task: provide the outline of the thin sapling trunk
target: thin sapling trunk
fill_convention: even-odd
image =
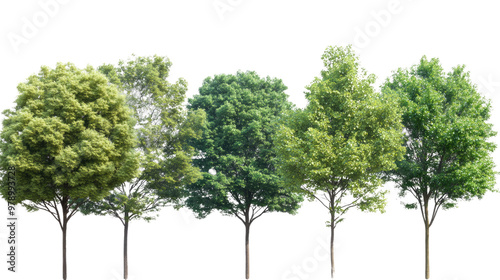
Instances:
[[[250,277],[250,265],[249,244],[249,238],[250,224],[248,223],[249,224],[245,224],[245,252],[246,256],[245,260],[246,260],[245,264],[246,270],[246,279],[249,279]]]
[[[331,229],[330,249],[331,268],[331,277],[333,280],[334,276],[335,269],[334,264],[334,228],[335,230],[334,221],[334,215],[332,214],[330,227]]]
[[[128,279],[128,228],[129,224],[128,220],[125,220],[124,229],[124,249],[123,253],[124,267],[124,278],[125,280]]]
[[[425,224],[425,278],[428,279],[430,278],[430,269],[429,250],[429,234],[430,228],[429,217],[428,208],[428,204],[426,201],[425,206],[425,216],[424,220]]]

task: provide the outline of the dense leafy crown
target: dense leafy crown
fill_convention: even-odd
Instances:
[[[280,116],[283,111],[291,109],[291,104],[287,100],[287,95],[283,92],[286,88],[280,79],[261,78],[254,72],[239,72],[235,75],[218,75],[206,79],[199,91],[201,93],[190,100],[189,108],[205,110],[207,115],[207,123],[202,139],[193,143],[196,148],[203,152],[202,156],[194,160],[195,165],[200,167],[203,172],[203,179],[189,186],[190,196],[185,203],[201,217],[208,215],[211,211],[216,209],[225,214],[231,215],[238,211],[245,211],[249,206],[266,207],[266,211],[281,211],[292,212],[298,208],[299,196],[286,193],[279,183],[280,177],[276,174],[272,135],[277,128],[272,122]]]
[[[322,56],[325,68],[321,73],[321,77],[315,79],[307,89],[306,96],[310,103],[304,110],[297,110],[284,118],[276,140],[279,159],[280,172],[285,176],[287,185],[302,190],[321,201],[321,197],[316,196],[317,191],[326,191],[329,204],[323,204],[332,211],[342,214],[350,207],[356,206],[364,210],[383,209],[384,203],[383,194],[376,190],[381,185],[380,172],[394,168],[396,159],[402,156],[400,113],[393,100],[384,98],[374,91],[372,85],[376,79],[358,66],[358,59],[353,53],[351,47],[329,47]],[[351,195],[355,203],[340,203],[345,195]]]
[[[469,73],[464,70],[464,66],[455,67],[450,73],[445,74],[437,59],[428,60],[424,55],[419,64],[408,70],[400,69],[385,83],[383,90],[386,95],[395,95],[403,109],[403,123],[405,128],[407,153],[404,159],[398,163],[398,169],[393,174],[403,195],[408,191],[417,197],[434,199],[438,206],[453,207],[459,199],[469,199],[482,196],[488,190],[493,190],[495,179],[494,164],[490,154],[495,149],[495,145],[487,139],[497,134],[492,129],[492,124],[487,122],[490,116],[490,104],[481,95],[469,79]],[[416,207],[416,204],[407,204],[409,208]]]
[[[6,118],[3,123],[0,163],[3,171],[12,166],[16,169],[17,202],[28,200],[35,202],[53,199],[55,195],[83,198],[98,199],[123,182],[133,177],[138,167],[137,158],[133,151],[136,141],[132,128],[134,124],[130,110],[126,107],[124,97],[118,94],[116,87],[109,84],[105,76],[88,66],[85,70],[77,69],[73,64],[58,64],[54,70],[43,66],[38,75],[31,75],[26,82],[19,84],[18,89],[20,93],[16,101],[16,109],[4,111]],[[6,185],[7,176],[4,172],[2,191],[4,198],[7,192]]]
[[[188,142],[191,138],[198,138],[201,133],[201,127],[205,119],[204,111],[186,111],[184,104],[187,87],[187,82],[181,78],[176,83],[171,83],[167,80],[172,64],[168,58],[154,55],[150,57],[136,57],[127,61],[120,61],[118,67],[111,65],[100,66],[99,70],[107,75],[112,82],[117,85],[126,95],[128,104],[132,110],[137,121],[135,129],[138,133],[139,144],[137,147],[143,157],[141,161],[142,172],[138,179],[147,181],[145,187],[153,190],[159,195],[172,201],[180,199],[183,195],[181,187],[186,184],[196,181],[200,176],[198,168],[192,166],[191,160],[196,151]]]
[[[187,89],[187,82],[182,78],[173,84],[167,81],[170,71],[171,63],[168,58],[155,55],[148,57],[134,57],[127,61],[120,61],[118,66],[104,65],[98,68],[126,95],[127,103],[132,110],[137,121],[134,128],[137,132],[138,142],[136,149],[141,155],[141,173],[132,181],[122,185],[102,201],[83,204],[80,210],[85,214],[93,213],[100,215],[110,214],[120,219],[124,224],[130,220],[142,218],[149,221],[155,217],[150,214],[171,203],[179,206],[185,193],[182,189],[184,185],[195,181],[201,176],[198,168],[191,166],[192,158],[196,152],[194,148],[187,143],[190,138],[198,138],[201,134],[201,128],[206,116],[202,110],[187,112],[183,103]]]

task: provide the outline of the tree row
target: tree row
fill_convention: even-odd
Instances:
[[[170,59],[161,56],[135,57],[118,63],[80,69],[69,63],[60,63],[53,69],[44,67],[19,85],[15,108],[5,111],[0,146],[0,162],[2,181],[0,192],[3,198],[11,197],[7,170],[15,168],[16,200],[30,211],[44,210],[55,218],[61,228],[63,241],[62,279],[67,279],[66,236],[69,221],[77,213],[114,216],[124,225],[124,279],[128,279],[128,231],[131,220],[152,220],[163,206],[188,207],[200,219],[215,211],[239,219],[245,227],[245,278],[250,279],[250,228],[254,221],[266,213],[275,212],[297,213],[304,198],[324,205],[330,232],[330,277],[334,277],[334,231],[350,209],[384,212],[386,191],[381,188],[387,181],[394,181],[401,197],[408,196],[413,200],[404,207],[419,210],[425,226],[425,278],[430,278],[429,231],[439,210],[455,207],[459,201],[480,198],[488,191],[494,191],[496,173],[491,155],[496,146],[490,139],[497,134],[489,121],[491,105],[477,90],[464,66],[457,66],[446,74],[437,59],[422,58],[418,64],[394,71],[378,92],[374,87],[376,77],[363,69],[351,47],[327,47],[322,57],[324,68],[306,88],[307,107],[298,108],[288,101],[287,88],[280,79],[260,76],[252,71],[216,75],[205,79],[197,94],[186,102],[187,83],[183,78],[169,83]]]

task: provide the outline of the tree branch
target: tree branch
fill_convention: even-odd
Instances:
[[[115,217],[119,219],[121,223],[125,226],[125,222],[124,220],[114,208],[112,211]]]
[[[410,188],[415,192],[414,196],[415,196],[419,205],[419,209],[420,209],[423,220],[425,225],[427,224],[426,221],[425,213],[424,212],[423,208],[423,204],[420,196],[418,196],[417,191],[413,189],[413,187]]]
[[[261,207],[258,211],[257,209],[257,213],[262,209],[264,209],[261,213],[254,217],[254,212],[252,209],[252,218],[250,220],[250,224],[255,220],[261,216],[265,213],[268,212],[269,208],[267,206],[263,208]]]
[[[359,205],[358,201],[361,200],[362,197],[360,196],[350,203],[349,203],[345,205],[339,207],[346,210],[344,211],[346,211],[351,208],[355,206]]]
[[[78,203],[76,205],[73,209],[68,216],[68,222],[78,211],[79,207],[83,204],[89,200],[85,199]],[[70,210],[71,208],[71,207],[74,203],[75,202],[71,202],[71,203],[68,207]]]
[[[443,203],[444,203],[446,194],[442,194],[437,201],[435,196],[434,203],[435,201],[434,206],[432,216],[429,226],[431,226],[436,216],[439,209]]]
[[[234,214],[237,218],[245,224],[245,222],[239,215],[237,211],[235,211]]]
[[[331,208],[324,203],[324,202],[313,193],[308,191],[310,193],[308,194],[312,196],[321,203],[325,208],[329,209]],[[325,193],[324,195],[327,200],[328,202],[329,200],[328,198]]]
[[[45,211],[51,214],[51,215],[57,220],[61,227],[60,219],[56,216],[56,214],[50,210],[45,201],[42,201],[43,206],[42,206],[38,203],[36,203],[34,204],[39,206],[37,208],[41,210]]]

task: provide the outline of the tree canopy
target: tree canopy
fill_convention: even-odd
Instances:
[[[19,84],[18,89],[20,93],[16,101],[16,108],[4,111],[5,119],[3,125],[0,161],[3,171],[10,166],[16,167],[17,193],[16,202],[32,201],[28,205],[30,209],[45,208],[41,203],[62,197],[99,199],[126,180],[133,178],[138,167],[137,155],[133,149],[136,142],[133,130],[134,123],[124,98],[114,86],[108,84],[106,77],[90,67],[83,70],[77,69],[73,64],[58,64],[54,70],[44,66],[38,75],[30,76],[26,82]],[[2,196],[6,195],[6,189],[2,187]]]
[[[202,152],[202,156],[193,161],[203,172],[203,179],[188,186],[190,194],[185,204],[197,213],[199,217],[204,217],[214,210],[218,210],[224,214],[237,216],[242,222],[250,207],[254,218],[263,212],[274,211],[294,212],[298,207],[298,201],[296,196],[286,193],[280,184],[280,177],[276,174],[272,136],[276,129],[272,122],[292,106],[284,92],[286,88],[281,80],[268,78],[262,79],[254,72],[239,72],[235,75],[217,75],[212,78],[207,78],[200,89],[200,93],[189,100],[189,108],[206,110],[207,123],[201,139],[193,142],[193,146]]]
[[[205,114],[202,110],[194,111],[187,111],[184,105],[187,83],[181,78],[173,84],[167,81],[172,63],[168,58],[154,55],[150,57],[135,57],[127,61],[120,61],[116,67],[108,63],[98,68],[123,92],[137,122],[133,129],[137,132],[138,144],[135,148],[140,155],[141,172],[130,184],[116,190],[121,196],[125,195],[115,207],[120,207],[128,203],[128,209],[136,214],[128,219],[141,218],[148,220],[154,217],[147,215],[157,210],[168,203],[172,203],[179,206],[182,198],[185,194],[182,187],[197,180],[201,176],[198,168],[194,167],[191,163],[196,150],[187,143],[192,138],[196,138],[200,136]],[[103,200],[98,203],[108,203],[116,200]],[[131,199],[143,201],[125,202]],[[94,209],[96,214],[101,211]],[[108,213],[116,216],[115,213]],[[135,205],[134,209],[130,208]]]

